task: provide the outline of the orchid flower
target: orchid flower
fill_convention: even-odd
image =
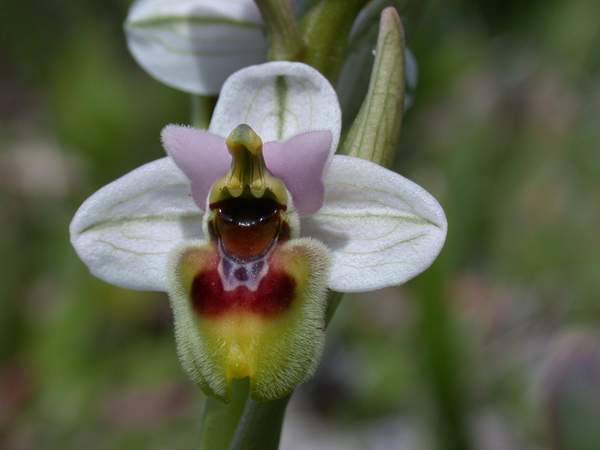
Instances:
[[[429,267],[444,244],[447,226],[444,212],[436,200],[421,187],[401,176],[367,160],[334,154],[340,138],[341,114],[335,91],[321,73],[302,63],[273,62],[241,69],[226,80],[208,131],[170,124],[164,128],[161,139],[169,157],[148,163],[99,190],[83,203],[70,225],[71,239],[75,249],[94,275],[108,282],[127,288],[168,292],[174,313],[178,352],[185,370],[208,394],[227,399],[231,379],[250,377],[251,396],[260,399],[281,398],[313,374],[323,347],[327,288],[341,292],[361,292],[401,284]]]

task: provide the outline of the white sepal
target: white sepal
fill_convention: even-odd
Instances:
[[[246,123],[254,129],[264,142],[286,139],[306,131],[330,130],[332,134],[331,155],[336,151],[341,131],[341,112],[335,91],[325,77],[307,64],[279,61],[248,67],[230,76],[224,85],[213,115],[209,131],[220,136],[227,136],[239,124]]]
[[[206,95],[217,94],[226,78],[240,68],[266,60],[266,45],[260,13],[252,0],[138,0],[131,7],[125,25],[128,46],[136,61],[155,78],[170,86],[193,94]]]
[[[186,239],[196,239],[202,237],[202,213],[194,203],[190,195],[190,183],[169,158],[163,158],[142,166],[100,189],[86,200],[78,210],[70,225],[71,241],[77,253],[95,276],[115,285],[133,289],[167,291],[167,256],[172,249]]]
[[[332,253],[332,265],[329,282],[329,288],[341,292],[361,292],[403,283],[428,268],[438,255],[444,243],[447,229],[447,223],[443,210],[436,200],[420,186],[393,172],[366,160],[347,156],[335,156],[325,177],[326,194],[324,207],[313,216],[303,219],[301,223],[301,233],[318,239],[325,243]]]

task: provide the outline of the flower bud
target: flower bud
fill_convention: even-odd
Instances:
[[[381,14],[380,25],[375,58],[368,91],[359,112],[352,125],[342,147],[341,153],[370,160],[384,166],[389,166],[392,162],[402,122],[402,115],[404,107],[405,73],[405,51],[404,34],[400,18],[394,8],[388,6]]]
[[[376,47],[382,10],[385,5],[401,3],[397,0],[377,0],[371,2],[359,15],[354,23],[350,37],[349,50],[339,78],[336,84],[336,88],[343,111],[345,123],[351,124],[360,109],[362,101],[367,93],[369,85],[369,80],[376,54]],[[418,82],[418,65],[414,55],[410,48],[404,47],[404,74],[405,82],[404,105],[404,113],[413,105]]]
[[[131,7],[125,25],[128,46],[136,61],[155,78],[172,87],[192,94],[205,95],[217,94],[226,78],[238,69],[264,61],[266,57],[266,47],[261,16],[253,1],[192,0],[183,2],[152,0],[138,0]]]

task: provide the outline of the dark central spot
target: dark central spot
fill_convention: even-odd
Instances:
[[[248,273],[246,267],[242,266],[242,267],[237,268],[234,273],[235,278],[240,281],[247,281],[249,277],[248,278]]]
[[[282,226],[281,211],[285,210],[285,206],[281,205],[271,198],[264,197],[259,199],[251,197],[240,197],[227,199],[210,205],[210,209],[217,212],[213,226],[218,238],[222,241],[224,250],[230,255],[244,261],[255,258],[265,253],[279,234]]]

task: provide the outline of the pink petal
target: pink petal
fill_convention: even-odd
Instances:
[[[185,126],[167,125],[161,132],[162,143],[167,153],[191,182],[191,191],[194,201],[201,210],[206,209],[206,201],[213,183],[228,172],[231,162],[231,157],[227,149],[224,138],[212,134],[203,130]]]
[[[322,207],[324,195],[323,173],[329,159],[332,134],[329,130],[307,132],[292,137],[284,141],[275,141],[264,144],[264,156],[267,167],[274,175],[282,180],[291,194],[296,208],[300,215],[312,214]],[[163,145],[169,155],[191,182],[192,197],[200,209],[205,209],[206,201],[213,183],[228,172],[231,162],[231,157],[227,149],[224,138],[199,129],[183,126],[167,125],[161,133]]]
[[[268,168],[274,175],[282,180],[291,194],[296,208],[300,215],[312,214],[320,209],[323,204],[324,194],[323,173],[329,159],[332,136],[330,130],[306,132],[292,137],[284,141],[276,141],[265,143],[263,151],[266,164]]]

